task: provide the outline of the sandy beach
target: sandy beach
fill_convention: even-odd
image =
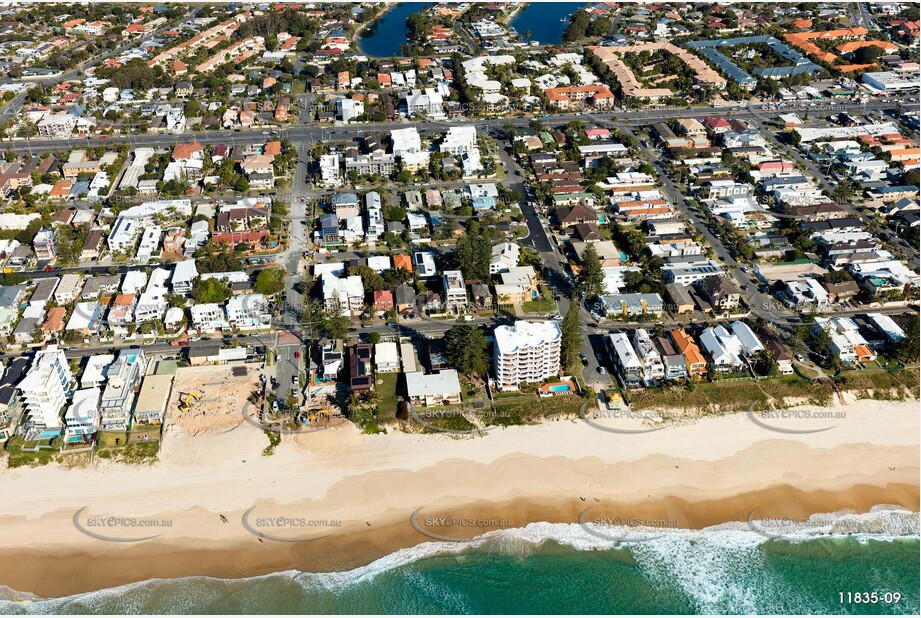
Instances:
[[[477,438],[411,434],[363,435],[350,425],[297,437],[286,436],[273,456],[262,456],[269,439],[249,424],[192,436],[175,430],[166,436],[158,464],[137,467],[101,461],[88,468],[65,469],[55,466],[0,471],[4,494],[0,519],[3,541],[0,584],[42,596],[57,596],[152,578],[197,575],[240,577],[285,570],[330,571],[354,568],[398,549],[433,540],[413,526],[410,517],[431,533],[461,540],[488,530],[537,522],[576,522],[587,507],[593,516],[666,521],[679,528],[698,528],[724,522],[743,521],[757,507],[760,516],[795,518],[848,508],[861,513],[884,503],[919,511],[919,402],[850,401],[829,410],[833,417],[769,419],[775,427],[816,433],[785,433],[766,429],[743,413],[706,419],[639,434],[611,433],[594,428],[579,419],[495,430]],[[466,518],[464,523],[441,522],[435,517]]]

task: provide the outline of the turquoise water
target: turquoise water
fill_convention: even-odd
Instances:
[[[536,41],[543,45],[553,45],[561,43],[563,34],[568,24],[570,16],[586,4],[579,2],[533,2],[514,17],[510,24],[522,38],[529,29],[531,34],[530,41]]]
[[[428,543],[392,554],[367,566],[345,573],[310,574],[291,571],[241,580],[224,580],[196,577],[173,580],[155,580],[89,594],[27,603],[0,601],[0,613],[429,613],[433,614],[574,613],[658,614],[737,613],[917,614],[919,610],[919,542],[917,536],[871,538],[847,536],[793,542],[767,539],[749,530],[740,528],[674,532],[651,540],[613,549],[573,524],[533,524],[525,529],[502,531],[466,544]],[[899,592],[903,597],[898,604],[842,605],[838,593],[845,592]]]
[[[565,392],[571,390],[571,388],[569,385],[561,384],[559,385],[554,385],[549,387],[549,391],[554,392]]]

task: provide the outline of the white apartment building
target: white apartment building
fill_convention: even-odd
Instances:
[[[341,186],[343,181],[340,169],[340,160],[339,155],[334,153],[320,156],[319,167],[321,179],[321,184],[327,187],[336,187]]]
[[[374,242],[386,232],[385,223],[382,216],[382,201],[379,193],[372,191],[365,195],[367,224],[366,229],[366,238],[368,242]]]
[[[127,428],[135,396],[135,391],[140,385],[146,372],[147,361],[142,349],[138,348],[120,350],[117,359],[106,371],[107,382],[100,403],[100,417],[102,429],[106,430],[113,429],[118,430]]]
[[[225,308],[226,312],[226,320],[229,326],[240,329],[249,329],[267,327],[271,325],[271,316],[268,310],[268,302],[263,294],[254,293],[235,296],[228,300]]]
[[[189,309],[193,328],[200,333],[212,333],[226,326],[224,311],[221,306],[215,303],[204,303],[194,305]]]
[[[162,230],[160,226],[154,225],[144,229],[136,254],[136,259],[138,263],[147,264],[156,252],[158,254],[162,234]]]
[[[440,145],[440,151],[455,155],[460,155],[467,151],[477,147],[476,130],[475,126],[469,125],[463,126],[454,126],[450,127],[444,139]]]
[[[79,390],[74,392],[72,401],[65,414],[64,418],[66,427],[65,434],[66,438],[92,436],[97,430],[99,419],[99,405],[101,392],[99,387]]]
[[[48,430],[59,430],[63,428],[61,412],[72,391],[72,386],[75,381],[64,353],[57,345],[50,345],[36,354],[29,372],[18,386],[22,394],[22,399],[27,419],[26,424],[27,429]]]
[[[338,310],[342,316],[358,315],[362,310],[364,302],[364,290],[361,277],[356,275],[339,278],[331,274],[325,274],[322,279],[322,287],[324,299],[327,308],[333,311]]]
[[[559,374],[562,332],[557,321],[544,321],[538,322],[516,321],[512,326],[504,325],[497,327],[494,334],[494,368],[498,389],[508,391],[517,390],[521,383],[538,383],[545,379]]]
[[[402,129],[396,129],[391,132],[391,139],[393,146],[393,154],[400,157],[407,153],[422,152],[422,147],[421,138],[416,127]]]
[[[445,305],[447,311],[459,312],[467,310],[467,300],[465,284],[462,272],[458,270],[452,270],[443,272],[443,282],[445,297]]]
[[[519,246],[513,243],[505,242],[500,244],[493,246],[490,264],[490,274],[497,274],[502,272],[506,272],[511,268],[517,267],[520,254]]]
[[[660,354],[647,330],[643,329],[636,329],[633,333],[633,344],[643,365],[643,377],[648,382],[654,382],[665,378],[665,370],[664,363]]]
[[[340,98],[336,100],[336,113],[339,119],[346,123],[361,116],[365,113],[364,103],[354,99]]]
[[[140,297],[135,310],[135,316],[136,322],[141,323],[146,321],[162,319],[168,305],[166,298],[168,291],[168,282],[170,278],[170,271],[162,268],[157,268],[152,271],[150,279],[144,292]]]

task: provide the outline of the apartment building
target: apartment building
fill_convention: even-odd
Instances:
[[[25,426],[27,430],[52,431],[60,431],[64,426],[60,413],[71,394],[75,380],[64,352],[55,345],[49,345],[46,349],[38,351],[27,374],[19,384],[26,415]]]
[[[647,383],[654,382],[665,378],[665,367],[661,356],[648,332],[644,329],[636,329],[632,335],[632,342],[639,358],[643,366],[643,377]]]
[[[465,284],[461,271],[456,270],[444,271],[443,278],[443,282],[445,298],[445,310],[459,313],[467,309],[467,300]]]
[[[517,320],[512,326],[503,325],[496,328],[494,335],[495,339],[494,352],[494,369],[496,376],[496,383],[499,389],[509,391],[517,390],[521,383],[537,383],[547,378],[558,375],[560,370],[560,354],[562,333],[559,324],[555,321],[530,322]]]
[[[146,372],[147,360],[142,349],[138,348],[121,349],[115,362],[106,369],[106,385],[100,403],[100,418],[101,428],[105,430],[123,430],[128,427],[136,390],[140,385]]]
[[[644,380],[643,365],[631,344],[626,334],[619,332],[608,335],[607,344],[610,357],[616,368],[619,376],[625,388],[633,388],[642,387]]]

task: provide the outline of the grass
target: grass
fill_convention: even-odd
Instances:
[[[539,299],[537,300],[527,301],[522,304],[522,310],[526,313],[537,313],[544,314],[552,312],[556,310],[556,303],[551,300]]]
[[[453,415],[441,417],[434,419],[427,419],[426,422],[437,427],[459,431],[467,431],[475,429],[477,427],[466,418],[460,414],[453,414]],[[435,430],[426,428],[426,432],[434,433]]]
[[[306,90],[306,82],[302,80],[296,80],[292,82],[291,93],[293,95],[301,95],[305,94]]]
[[[732,381],[698,382],[689,387],[678,387],[652,388],[628,393],[627,397],[634,408],[656,410],[679,409],[692,416],[715,415],[747,411],[754,403],[754,410],[781,409],[807,401],[810,405],[823,406],[832,404],[833,390],[831,386],[807,381],[795,376],[784,376],[757,381]]]
[[[378,394],[378,411],[382,419],[391,419],[396,417],[397,409],[397,386],[399,373],[379,373],[376,378],[382,382],[376,385],[376,389]]]
[[[121,432],[99,431],[96,436],[98,447],[117,447],[126,445],[128,442],[128,437],[127,432]]]
[[[863,370],[845,372],[839,382],[839,387],[843,391],[856,393],[857,398],[884,401],[896,401],[903,400],[909,394],[916,392],[917,376],[910,370],[893,371],[875,370]]]
[[[539,398],[535,395],[526,396],[518,395],[517,397],[497,398],[495,405],[495,414],[487,412],[481,415],[484,424],[488,426],[503,426],[532,424],[544,419],[561,416],[576,416],[586,400],[582,397],[572,396],[566,396]]]
[[[263,429],[264,432],[268,438],[269,444],[263,451],[263,456],[268,457],[274,454],[276,447],[280,444],[281,440],[281,434],[275,431],[271,431],[267,429]]]
[[[25,444],[25,442],[22,436],[13,436],[6,442],[5,447],[7,454],[7,466],[10,468],[16,468],[24,466],[35,467],[50,464],[54,459],[57,449],[41,449],[35,452],[21,450]],[[52,441],[44,441],[50,446]]]

